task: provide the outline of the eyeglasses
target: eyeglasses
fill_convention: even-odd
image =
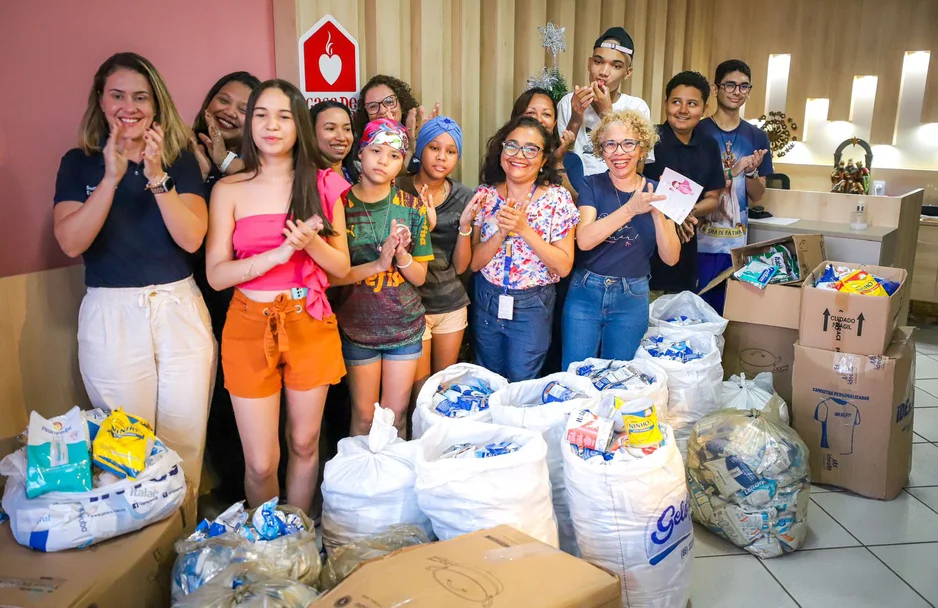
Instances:
[[[610,156],[616,153],[616,152],[620,147],[624,153],[631,153],[641,144],[638,140],[626,139],[619,142],[612,140],[608,140],[601,143],[601,148],[605,154]]]
[[[363,105],[367,113],[372,116],[378,113],[382,105],[387,109],[392,110],[398,106],[398,99],[395,95],[391,95],[378,102],[370,102]]]
[[[721,88],[726,92],[731,93],[738,89],[741,93],[745,94],[749,93],[753,86],[749,83],[737,83],[733,81],[727,81],[717,85]]]
[[[522,146],[513,140],[502,142],[502,147],[505,154],[512,157],[516,156],[520,151],[525,159],[531,160],[537,157],[542,150],[542,148],[532,144]]]

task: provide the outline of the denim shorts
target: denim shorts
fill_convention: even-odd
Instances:
[[[366,365],[384,360],[393,361],[406,361],[419,359],[422,354],[422,340],[409,344],[389,349],[365,347],[351,343],[343,334],[341,341],[342,345],[342,353],[347,367]]]

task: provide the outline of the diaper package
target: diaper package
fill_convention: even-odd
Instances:
[[[31,499],[50,492],[86,492],[92,490],[91,460],[88,453],[86,425],[80,409],[76,405],[65,415],[47,419],[36,412],[31,411],[26,452],[27,460],[26,483],[26,495]]]
[[[100,423],[93,445],[93,458],[96,465],[122,478],[133,480],[146,468],[146,459],[150,455],[156,438],[153,430],[147,420],[125,413],[120,407]]]

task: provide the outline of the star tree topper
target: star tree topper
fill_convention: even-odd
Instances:
[[[553,57],[554,66],[557,66],[557,58],[560,51],[566,51],[565,38],[565,28],[555,26],[552,21],[548,21],[547,26],[537,28],[542,37],[542,47],[549,50]]]

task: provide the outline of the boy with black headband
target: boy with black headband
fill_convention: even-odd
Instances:
[[[573,151],[582,158],[585,176],[607,171],[606,163],[598,156],[594,156],[589,134],[606,112],[632,109],[640,112],[650,119],[650,108],[642,99],[619,92],[620,85],[631,76],[634,56],[634,44],[628,33],[622,27],[612,27],[600,36],[594,44],[594,51],[588,62],[590,85],[586,87],[576,86],[574,91],[566,95],[558,104],[558,133],[569,130],[576,135]],[[649,153],[646,163],[654,161],[654,153]]]

